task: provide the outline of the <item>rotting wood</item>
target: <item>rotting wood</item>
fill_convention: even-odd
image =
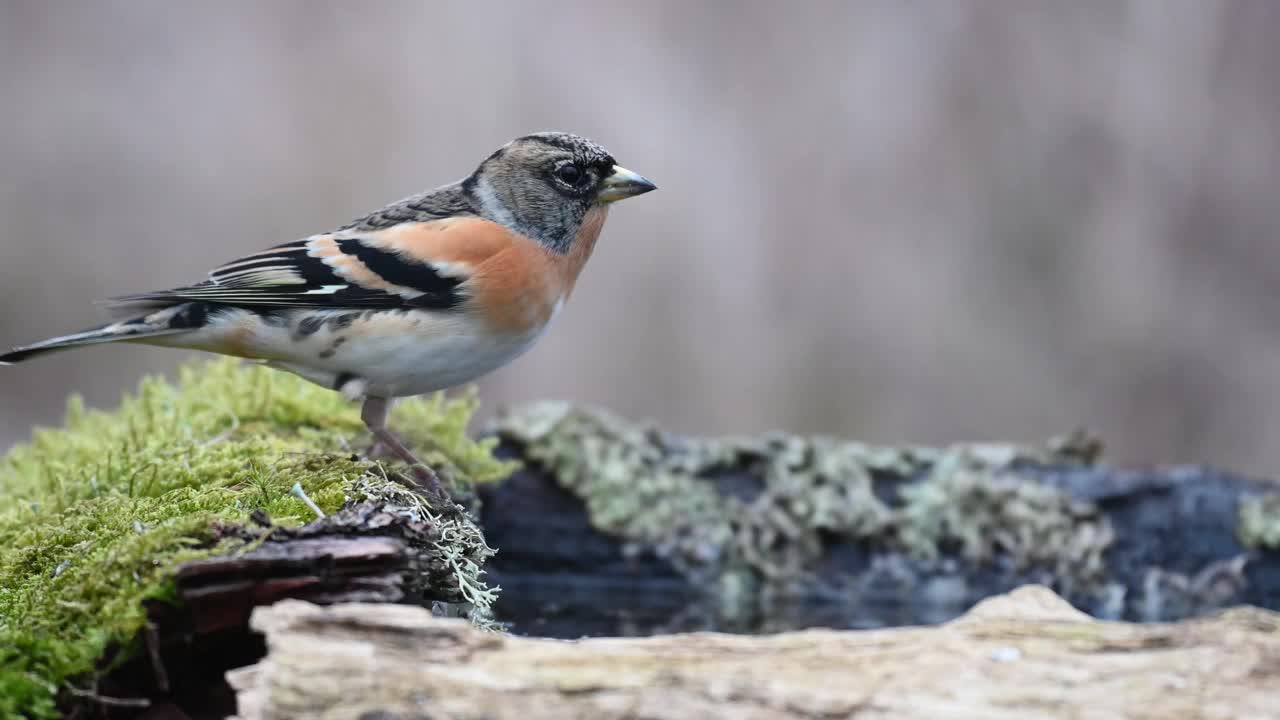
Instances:
[[[179,595],[197,623],[193,629],[199,634],[243,625],[253,607],[268,604],[286,597],[307,597],[317,602],[366,601],[398,602],[404,595],[400,573],[407,565],[405,544],[394,537],[323,537],[271,541],[243,555],[218,557],[185,564],[178,574]]]
[[[1280,693],[1280,614],[1246,607],[1172,624],[1133,624],[1092,620],[1043,587],[1029,586],[981,602],[959,619],[940,626],[864,631],[809,630],[762,637],[701,633],[639,638],[601,638],[570,642],[497,635],[408,606],[348,604],[325,607],[289,600],[254,611],[253,626],[265,634],[269,652],[261,663],[228,673],[238,695],[240,720],[314,719],[605,720],[616,718],[743,720],[870,718],[1020,720],[1027,718],[1273,718]]]

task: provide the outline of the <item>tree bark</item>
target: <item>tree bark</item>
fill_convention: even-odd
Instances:
[[[1280,614],[1245,607],[1175,624],[1133,624],[1092,620],[1043,587],[1028,586],[980,603],[959,619],[940,626],[866,631],[804,631],[754,637],[701,633],[644,638],[605,638],[568,642],[497,635],[408,606],[349,604],[324,607],[290,599],[255,611],[252,623],[265,637],[270,652],[258,665],[229,672],[230,684],[238,691],[239,720],[280,720],[303,717],[318,720],[608,720],[612,718],[762,720],[785,718],[934,718],[989,720],[1036,718],[1237,718],[1273,716],[1280,689]]]

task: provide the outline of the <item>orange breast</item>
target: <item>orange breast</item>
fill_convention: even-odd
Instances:
[[[477,279],[484,290],[487,319],[495,330],[512,333],[527,333],[542,327],[550,320],[559,305],[567,301],[585,264],[590,257],[607,216],[607,207],[601,206],[589,210],[569,251],[564,254],[555,253],[534,240],[513,234],[513,240],[505,250],[481,265]]]

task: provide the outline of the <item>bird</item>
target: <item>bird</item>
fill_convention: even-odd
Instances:
[[[222,264],[194,284],[114,298],[106,302],[119,320],[19,347],[0,355],[0,364],[9,365],[70,348],[119,342],[195,350],[250,359],[331,389],[361,406],[361,419],[375,439],[372,450],[382,446],[408,465],[423,488],[443,493],[439,476],[420,460],[388,429],[387,416],[394,400],[448,389],[479,379],[529,351],[564,306],[595,247],[612,203],[656,190],[654,182],[617,164],[609,151],[586,137],[564,132],[538,132],[515,138],[489,155],[465,178],[401,199],[335,229],[277,245]]]

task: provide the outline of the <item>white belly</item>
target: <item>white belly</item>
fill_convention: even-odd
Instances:
[[[266,318],[243,310],[214,319],[206,327],[188,334],[157,338],[156,344],[173,345],[267,360],[270,365],[299,375],[318,384],[335,388],[341,378],[353,376],[365,382],[365,394],[389,398],[416,395],[462,385],[500,368],[531,348],[547,327],[546,323],[522,335],[492,333],[482,322],[462,314],[425,311],[337,311],[302,311]],[[343,315],[348,322],[334,322]]]
[[[338,372],[349,371],[369,382],[369,394],[388,397],[410,396],[454,387],[477,379],[507,364],[531,348],[540,336],[545,326],[523,336],[501,336],[483,332],[481,324],[454,318],[425,323],[428,330],[374,337],[366,336],[343,344],[324,365]]]

